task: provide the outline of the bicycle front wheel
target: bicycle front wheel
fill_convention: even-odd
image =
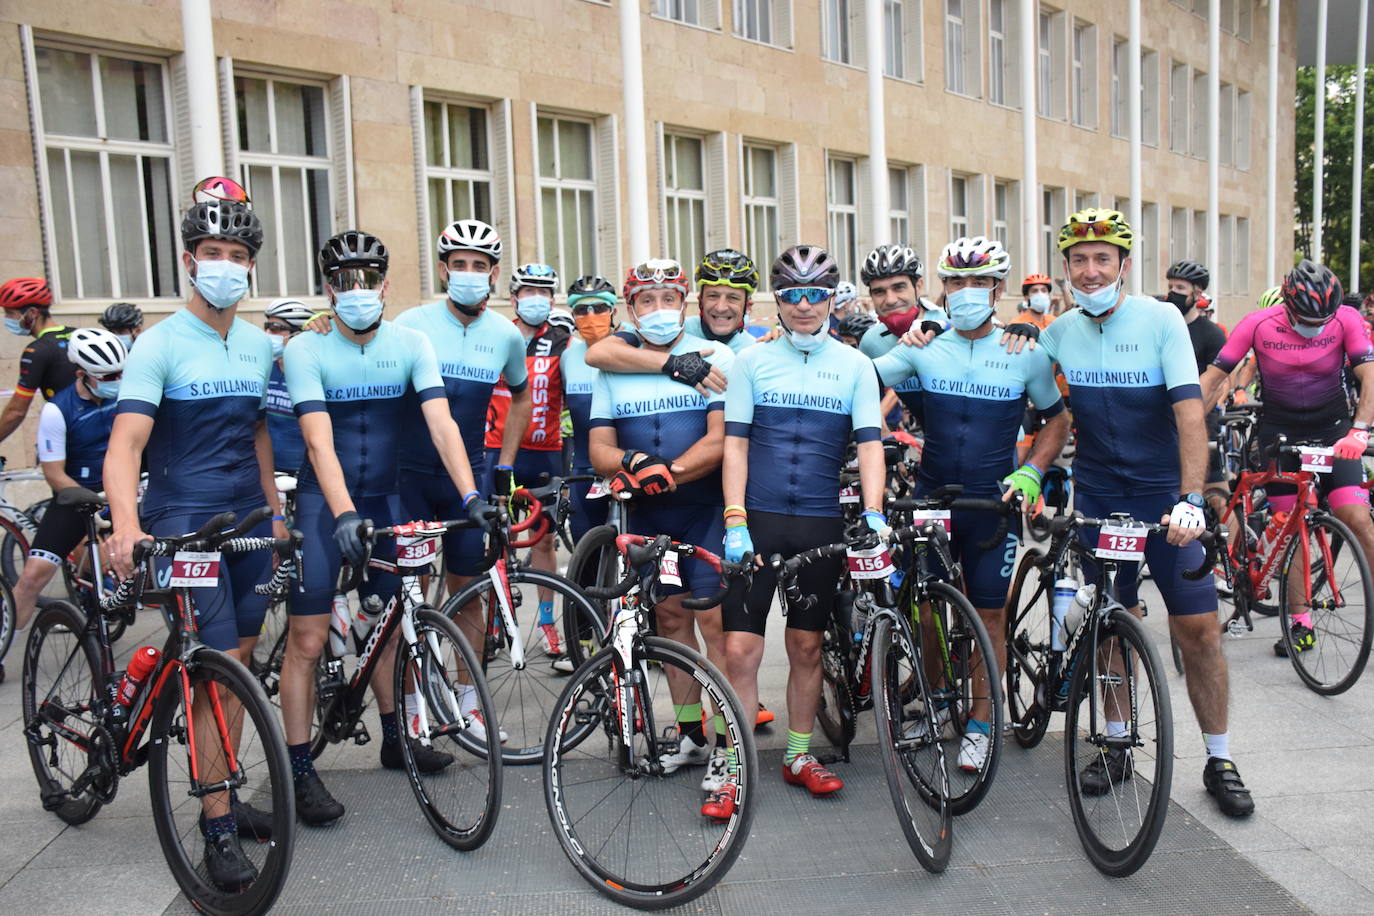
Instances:
[[[16,518],[7,514],[0,517],[0,527],[4,532],[3,539],[0,539],[0,573],[11,586],[16,583],[28,558],[31,541],[37,527],[37,517],[25,514],[23,518]]]
[[[11,587],[8,581],[0,579],[0,663],[6,657],[11,646],[17,627],[17,608]]]
[[[642,909],[660,909],[688,902],[713,888],[737,859],[748,837],[756,806],[759,775],[752,730],[753,710],[747,718],[724,676],[699,654],[665,638],[645,637],[635,652],[634,669],[626,676],[614,647],[601,651],[576,673],[560,697],[544,743],[543,774],[546,805],[560,844],[577,871],[597,890],[620,903]],[[701,685],[703,704],[721,712],[728,742],[736,754],[734,809],[723,819],[705,819],[700,812],[703,799],[696,777],[686,768],[665,776],[658,759],[677,747],[676,724],[667,673],[671,669]],[[670,726],[663,738],[656,733],[660,725]]]
[[[1050,626],[1053,596],[1049,586],[1050,579],[1040,574],[1038,565],[1043,559],[1043,552],[1032,547],[1022,557],[1017,567],[1007,605],[1007,632],[1006,697],[1015,740],[1022,747],[1028,749],[1038,746],[1047,731],[1051,715],[1047,686],[1052,675],[1052,647]]]
[[[924,868],[933,873],[943,872],[949,862],[952,844],[952,815],[948,763],[940,741],[940,727],[926,674],[922,654],[906,621],[884,615],[875,622],[870,656],[879,754],[900,825],[913,853]]]
[[[1374,629],[1374,587],[1367,558],[1352,530],[1333,515],[1312,513],[1308,518],[1306,539],[1295,538],[1288,549],[1281,568],[1279,585],[1282,637],[1295,672],[1306,686],[1321,695],[1337,695],[1356,684],[1368,661]],[[1310,600],[1305,607],[1291,607],[1290,587],[1304,597],[1304,557],[1310,565]],[[1305,608],[1310,618],[1310,639],[1296,639],[1294,613]]]
[[[1170,700],[1162,663],[1141,622],[1119,607],[1089,630],[1075,652],[1065,728],[1066,781],[1075,829],[1090,860],[1103,873],[1117,877],[1135,873],[1151,855],[1164,824],[1171,785],[1173,760],[1173,730]]]
[[[450,846],[467,852],[486,843],[496,825],[502,790],[501,755],[490,751],[489,736],[496,723],[488,690],[474,653],[454,622],[427,606],[415,612],[416,641],[412,645],[398,639],[398,659],[395,669],[395,697],[416,696],[416,701],[407,700],[404,718],[408,732],[400,747],[415,797],[432,828]],[[454,760],[438,772],[424,772],[416,765],[415,750],[417,743],[451,755]]]
[[[273,710],[257,682],[243,665],[219,651],[199,649],[183,672],[172,671],[155,700],[148,747],[149,785],[157,835],[172,873],[185,895],[200,911],[215,914],[264,913],[272,906],[287,878],[294,845],[295,811],[293,785],[285,744]],[[252,875],[229,883],[216,882],[206,864],[205,820],[234,813],[239,841]]]

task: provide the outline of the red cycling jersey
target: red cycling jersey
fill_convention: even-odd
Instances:
[[[566,329],[545,323],[527,340],[526,361],[528,373],[528,387],[533,402],[531,420],[519,448],[540,451],[558,451],[562,449],[561,417],[564,401],[564,389],[561,368],[561,357],[572,337]],[[501,448],[506,417],[511,405],[511,393],[503,378],[493,389],[488,413],[484,445],[490,449]]]

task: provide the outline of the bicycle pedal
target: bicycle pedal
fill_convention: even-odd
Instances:
[[[361,746],[368,744],[371,740],[369,732],[363,723],[358,722],[351,736],[356,745]]]

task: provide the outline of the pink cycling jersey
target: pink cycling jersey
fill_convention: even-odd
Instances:
[[[1265,423],[1314,429],[1349,420],[1349,414],[1345,367],[1348,360],[1351,367],[1374,360],[1374,350],[1360,314],[1350,306],[1340,306],[1333,317],[1315,338],[1306,338],[1293,329],[1283,304],[1250,313],[1235,327],[1213,364],[1229,373],[1250,351],[1254,352],[1262,384]]]

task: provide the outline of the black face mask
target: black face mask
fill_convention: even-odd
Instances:
[[[1185,315],[1193,308],[1187,295],[1175,291],[1171,291],[1165,296],[1166,300],[1174,305]]]

